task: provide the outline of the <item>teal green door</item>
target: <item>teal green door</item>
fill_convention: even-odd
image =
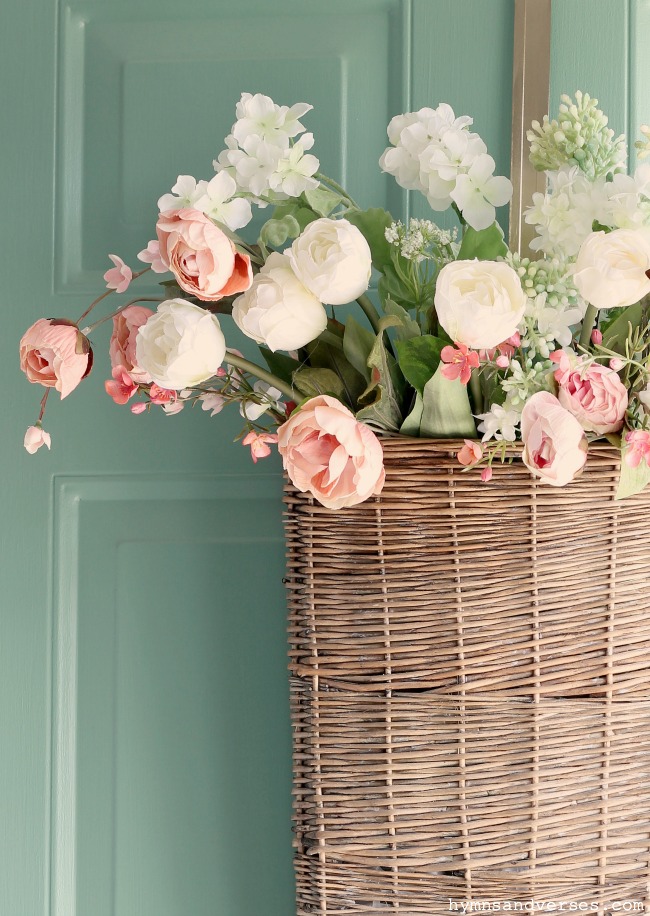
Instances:
[[[274,459],[253,467],[243,447],[233,444],[239,417],[186,410],[178,416],[134,416],[105,397],[108,334],[96,333],[96,369],[68,400],[50,405],[46,426],[52,437],[52,452],[28,457],[21,446],[25,428],[35,420],[40,393],[17,372],[17,342],[24,329],[40,316],[77,317],[101,287],[109,251],[131,262],[152,235],[156,201],[182,172],[208,178],[241,91],[265,92],[284,105],[306,100],[315,106],[307,118],[324,171],[344,182],[356,199],[405,217],[408,201],[377,167],[388,121],[396,113],[448,100],[459,113],[471,113],[503,173],[508,171],[513,0],[237,0],[102,0],[5,0],[0,17],[2,213],[0,220],[3,414],[0,540],[0,914],[4,916],[289,916],[293,911],[289,696],[286,674],[280,467]],[[607,35],[627,36],[628,19],[608,18]],[[229,344],[248,349],[228,327]],[[413,214],[425,215],[423,203],[413,202]]]

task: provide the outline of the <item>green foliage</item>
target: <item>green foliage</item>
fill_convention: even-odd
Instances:
[[[343,201],[343,197],[335,192],[320,186],[319,187],[305,191],[304,196],[312,210],[321,217],[328,217]]]
[[[358,399],[366,387],[366,381],[363,375],[354,368],[347,359],[342,349],[338,347],[324,342],[317,339],[306,346],[309,357],[309,362],[312,367],[330,369],[339,377],[343,386],[343,398],[352,410],[356,411]]]
[[[388,352],[384,343],[383,331],[378,334],[368,359],[368,366],[370,370],[370,383],[360,397],[360,403],[371,401],[356,414],[359,420],[373,426],[395,432],[399,430],[402,423],[401,404],[404,386],[403,379],[394,360]],[[388,319],[383,319],[382,323],[386,323]]]
[[[625,448],[622,453],[619,482],[615,498],[617,500],[621,500],[634,495],[642,491],[650,482],[650,468],[643,459],[636,468],[630,467],[625,461]]]
[[[418,321],[414,319],[408,311],[389,297],[386,297],[383,306],[385,313],[398,319],[400,324],[395,325],[395,333],[398,340],[408,340],[421,335],[421,330]]]
[[[401,426],[400,431],[401,435],[416,437],[420,436],[420,428],[423,412],[424,404],[423,399],[419,392],[416,392],[416,396],[411,410]]]
[[[368,364],[368,359],[375,342],[375,335],[369,330],[360,325],[351,315],[346,322],[343,338],[343,348],[346,357],[353,367],[365,377],[367,383],[370,379],[370,370]]]
[[[271,246],[277,248],[282,246],[286,243],[288,239],[294,239],[300,234],[301,230],[298,220],[292,214],[288,214],[280,218],[273,218],[267,221],[261,228],[259,239],[260,244],[266,247]]]
[[[380,299],[385,309],[385,304],[390,300],[401,303],[404,308],[417,308],[420,303],[415,299],[413,291],[411,287],[404,283],[392,265],[386,265],[378,284],[378,291]]]
[[[425,386],[439,367],[441,352],[446,343],[433,335],[424,335],[396,342],[396,347],[400,369],[408,382],[423,396]]]
[[[293,374],[301,368],[302,363],[281,352],[273,352],[264,346],[260,346],[259,349],[270,371],[282,381],[292,385]]]
[[[393,221],[391,215],[385,210],[378,208],[372,208],[367,210],[352,211],[346,215],[347,220],[361,230],[367,241],[371,251],[373,266],[382,273],[386,267],[391,264],[391,246],[385,237],[385,231]]]
[[[495,222],[489,228],[477,231],[470,226],[466,229],[458,256],[458,260],[495,260],[499,257],[504,257],[508,251],[503,232],[499,224]]]
[[[336,372],[327,368],[317,368],[305,367],[293,372],[292,382],[295,389],[308,398],[324,394],[328,394],[341,399],[346,391],[342,380]]]
[[[603,336],[602,346],[617,353],[625,355],[625,344],[630,335],[630,324],[632,327],[632,331],[636,330],[644,319],[645,305],[641,302],[622,309],[611,310],[617,313],[611,320],[603,324],[602,330]]]
[[[441,372],[440,366],[425,386],[423,396],[423,410],[419,434],[424,437],[437,438],[476,438],[476,428],[471,409],[467,389],[458,379],[454,380],[446,379]]]

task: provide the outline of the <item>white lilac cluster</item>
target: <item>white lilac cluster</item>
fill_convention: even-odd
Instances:
[[[573,329],[584,317],[586,305],[575,286],[571,272],[565,263],[555,260],[533,260],[510,253],[504,258],[517,273],[527,297],[526,311],[520,328],[521,346],[530,357],[536,354],[546,359],[555,348],[569,346],[573,336]]]
[[[545,193],[538,192],[533,195],[533,205],[525,212],[525,221],[536,228],[537,236],[530,245],[533,250],[542,251],[549,257],[569,259],[575,257],[585,239],[591,234],[594,223],[614,229],[621,228],[629,229],[650,226],[650,164],[641,164],[633,176],[618,172],[610,181],[601,177],[591,182],[576,166],[566,166],[548,174],[548,187]]]
[[[247,194],[259,207],[291,197],[298,197],[306,190],[316,188],[320,182],[314,177],[319,167],[319,160],[307,151],[312,148],[314,141],[313,134],[306,132],[300,118],[314,107],[306,103],[298,103],[290,107],[277,105],[267,95],[243,93],[236,107],[236,120],[225,140],[226,146],[213,164],[216,171],[231,177],[240,193]]]
[[[458,253],[459,247],[457,240],[459,231],[455,228],[448,230],[442,229],[429,220],[411,218],[407,227],[400,221],[394,221],[385,231],[385,237],[388,242],[398,248],[403,258],[419,263],[425,260],[434,260],[441,266],[455,259]]]
[[[625,136],[614,137],[614,132],[607,125],[609,120],[598,107],[598,100],[578,91],[574,100],[567,95],[562,95],[558,118],[551,120],[546,114],[541,125],[537,120],[532,123],[532,129],[526,133],[530,144],[530,159],[535,168],[541,171],[555,171],[568,164],[577,166],[591,181],[625,169],[627,154]]]
[[[394,176],[401,188],[423,192],[433,210],[443,211],[455,204],[466,222],[476,230],[487,228],[494,222],[497,207],[508,203],[512,195],[512,184],[507,178],[494,175],[495,164],[480,136],[468,129],[474,121],[468,116],[456,117],[452,108],[446,104],[440,104],[437,109],[427,108],[393,117],[387,130],[390,145],[380,157],[380,168]]]

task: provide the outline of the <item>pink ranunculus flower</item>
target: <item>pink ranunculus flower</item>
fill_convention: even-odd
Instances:
[[[302,492],[309,492],[325,507],[335,509],[356,505],[381,492],[385,479],[382,447],[377,437],[370,428],[357,420],[350,410],[334,397],[321,395],[309,400],[278,429],[278,449],[283,459],[284,467],[293,484]]]
[[[628,393],[618,375],[612,368],[596,363],[585,363],[582,358],[572,360],[564,350],[558,350],[551,355],[551,359],[559,365],[553,376],[558,384],[558,399],[560,404],[577,418],[583,429],[601,436],[621,429],[628,404]]]
[[[123,367],[135,382],[146,384],[151,382],[151,377],[136,365],[136,340],[138,329],[154,314],[151,309],[137,305],[132,305],[124,309],[113,318],[113,330],[109,345],[110,362],[113,368]]]
[[[625,436],[625,441],[626,447],[624,451],[624,458],[627,465],[632,468],[637,468],[643,459],[647,465],[650,466],[650,431],[646,430],[635,429],[627,432]]]
[[[119,294],[124,293],[128,288],[133,277],[131,268],[117,255],[109,254],[109,259],[113,262],[114,267],[105,272],[104,277],[108,289],[113,289]]]
[[[174,275],[181,288],[202,301],[217,301],[226,296],[244,292],[250,288],[253,277],[250,258],[239,253],[229,238],[203,213],[190,207],[160,213],[156,227],[161,260]]]
[[[524,405],[521,418],[521,431],[524,448],[522,458],[524,463],[532,473],[546,483],[559,487],[568,484],[584,466],[587,455],[587,443],[583,428],[575,417],[559,403],[558,398],[546,391],[534,394]]]
[[[89,342],[72,322],[62,319],[39,319],[25,333],[20,342],[20,366],[30,382],[39,384],[47,388],[55,388],[60,394],[62,399],[71,393],[89,372],[92,366],[92,352]]]
[[[39,426],[30,426],[25,433],[24,442],[24,447],[29,454],[35,454],[44,444],[49,450],[51,447],[51,436]]]
[[[117,405],[124,405],[138,392],[138,386],[133,380],[127,371],[121,366],[115,366],[112,371],[112,379],[105,381],[104,385],[107,393],[114,401]]]
[[[465,439],[463,447],[459,451],[456,456],[459,463],[466,467],[468,467],[475,464],[481,460],[483,456],[483,450],[478,441]]]

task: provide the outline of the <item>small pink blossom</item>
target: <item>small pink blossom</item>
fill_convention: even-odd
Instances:
[[[29,454],[35,454],[44,444],[49,450],[51,447],[51,436],[46,432],[40,426],[30,426],[25,433],[24,442],[24,447]]]
[[[250,446],[252,459],[256,464],[258,459],[267,457],[272,453],[269,444],[278,443],[278,434],[261,434],[251,430],[242,441],[243,446]]]
[[[151,270],[156,273],[166,273],[169,269],[161,258],[159,240],[151,240],[148,244],[147,248],[139,252],[137,256],[140,261],[151,264]]]
[[[225,405],[225,400],[223,396],[216,391],[209,391],[199,397],[203,411],[210,411],[210,416],[212,417],[221,412],[221,411]]]
[[[151,403],[157,405],[163,405],[168,404],[177,400],[177,393],[175,390],[162,388],[155,383],[150,386],[149,395]]]
[[[481,473],[481,480],[484,482],[488,482],[492,479],[493,473],[492,467],[488,466],[483,469]]]
[[[456,456],[459,463],[465,466],[470,466],[475,464],[483,458],[483,450],[478,441],[465,439],[464,441],[464,445],[459,451]]]
[[[107,380],[104,384],[106,392],[114,401],[117,405],[124,405],[137,393],[138,387],[129,374],[122,366],[115,366],[112,371],[112,380]]]
[[[625,450],[625,461],[628,466],[632,468],[637,468],[643,458],[648,466],[650,466],[650,431],[637,429],[628,431],[625,436],[625,442],[627,447]]]
[[[441,372],[444,377],[449,380],[460,379],[462,385],[467,385],[471,377],[472,368],[478,368],[479,364],[479,356],[478,352],[470,350],[466,344],[458,343],[455,348],[449,345],[444,347],[441,352],[441,361],[447,365],[442,367]]]
[[[138,402],[131,405],[131,411],[134,415],[138,415],[143,413],[147,410],[148,406],[146,402]]]
[[[617,373],[621,371],[625,364],[621,359],[614,357],[609,362],[609,368],[613,370],[613,371]]]
[[[104,278],[108,289],[113,289],[119,294],[124,293],[128,288],[133,277],[132,271],[119,256],[109,254],[109,258],[115,266],[104,273]]]
[[[162,405],[164,413],[169,416],[175,415],[181,412],[184,408],[185,404],[183,400],[177,398],[177,400],[166,403]]]
[[[596,346],[602,345],[603,337],[602,332],[596,328],[591,332],[591,342]]]
[[[496,358],[495,362],[498,367],[504,369],[508,368],[510,362],[510,358],[505,355],[500,355]]]
[[[515,349],[521,345],[521,337],[517,330],[512,336],[492,349],[487,350],[483,349],[479,351],[480,360],[483,362],[490,362],[495,361],[500,368],[506,368],[514,355]]]

